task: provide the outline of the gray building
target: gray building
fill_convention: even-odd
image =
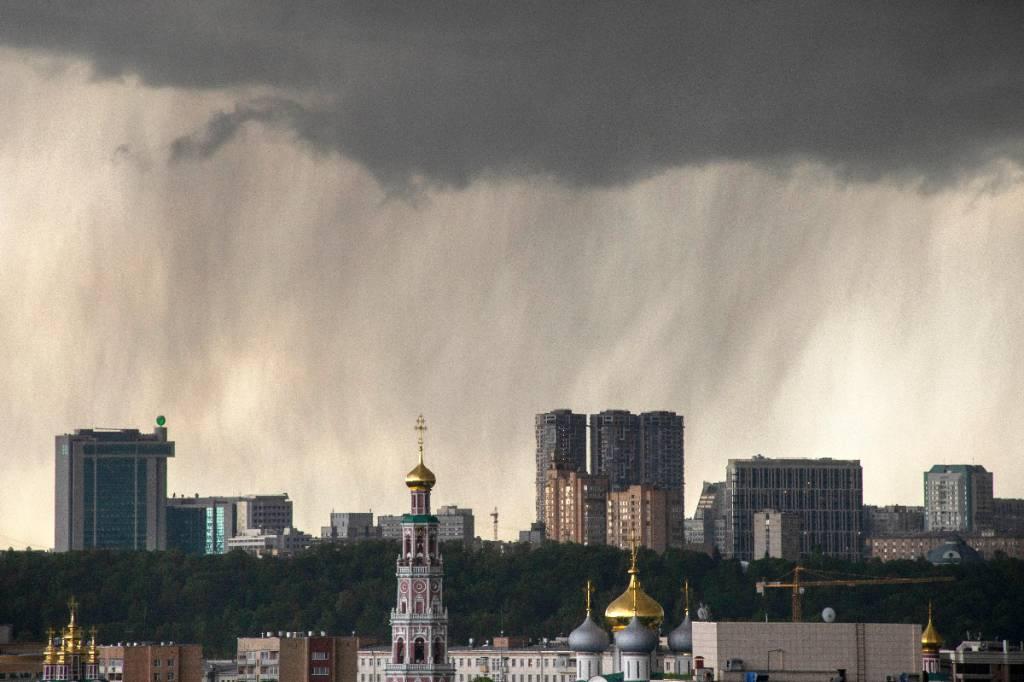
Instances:
[[[705,481],[702,485],[702,489],[693,518],[686,521],[686,543],[691,544],[702,544],[712,547],[718,547],[721,552],[725,546],[726,539],[725,504],[725,482],[709,482]]]
[[[818,551],[826,556],[848,560],[860,560],[862,548],[862,470],[859,460],[809,459],[771,459],[758,455],[750,459],[730,459],[728,463],[725,496],[726,540],[722,552],[725,557],[743,560],[754,560],[753,513],[767,509],[798,514],[800,519],[801,533],[800,553],[804,556]]]
[[[255,530],[279,534],[288,528],[292,528],[293,518],[292,502],[286,493],[271,495],[248,495],[235,498],[236,510],[236,535],[249,530]]]
[[[993,498],[993,526],[996,533],[1015,534],[1024,534],[1024,499],[1010,498]]]
[[[606,410],[598,414],[590,414],[590,468],[592,474],[608,477],[610,491],[616,492],[626,490],[632,485],[641,483],[641,460],[640,417],[625,410]]]
[[[684,485],[684,416],[668,411],[643,412],[639,417],[640,431],[640,483],[661,489],[683,491]]]
[[[773,510],[764,510],[753,514],[754,542],[754,559],[778,558],[790,561],[797,561],[800,557],[800,540],[801,532],[799,515],[791,512],[780,512]]]
[[[981,465],[949,465],[943,464],[934,466],[924,474],[925,531],[950,531],[973,532],[992,529],[993,519],[993,476]]]
[[[140,550],[162,550],[166,548],[166,500],[167,458],[174,456],[174,441],[167,441],[167,428],[158,425],[152,434],[143,434],[137,429],[78,429],[72,434],[58,435],[55,439],[55,552],[98,548]]]
[[[378,515],[377,520],[377,525],[381,537],[385,539],[400,539],[402,535],[401,529],[402,515]]]
[[[475,538],[475,523],[473,511],[467,508],[461,508],[456,505],[443,505],[438,508],[435,514],[439,521],[439,542],[454,541],[460,541],[467,545],[471,544]]]
[[[882,506],[864,505],[864,514],[863,531],[865,536],[882,537],[904,535],[924,532],[924,507],[918,506],[890,505]]]
[[[379,538],[381,534],[379,529],[374,525],[373,512],[344,512],[340,513],[330,512],[330,525],[321,527],[321,538],[328,540],[350,541]]]
[[[586,471],[586,452],[587,440],[585,415],[575,413],[567,409],[561,409],[535,415],[536,452],[535,457],[536,470],[535,483],[536,500],[535,511],[537,521],[543,523],[545,518],[545,489],[548,468],[554,467],[580,471]]]

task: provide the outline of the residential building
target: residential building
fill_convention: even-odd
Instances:
[[[151,434],[143,434],[137,429],[77,429],[74,433],[55,436],[55,551],[90,549],[162,550],[166,548],[166,499],[167,459],[175,455],[175,443],[167,440],[167,428],[159,424]]]
[[[641,483],[641,459],[640,420],[638,416],[626,410],[606,410],[598,414],[590,414],[590,469],[591,473],[608,477],[610,491],[622,491],[632,485]]]
[[[546,539],[546,528],[544,522],[532,522],[529,529],[519,531],[519,535],[518,542],[528,544],[535,546],[543,544]]]
[[[561,409],[535,415],[536,455],[535,453],[536,520],[543,523],[545,518],[545,490],[547,471],[552,466],[580,471],[586,471],[586,452],[587,440],[585,415],[575,413],[567,409]]]
[[[553,468],[548,469],[545,497],[547,501],[544,527],[546,538],[558,542],[572,542],[580,544],[604,544],[606,540],[608,481],[607,477],[574,470]]]
[[[922,628],[917,624],[861,623],[722,622],[695,621],[692,625],[693,657],[720,682],[744,682],[751,671],[789,682],[816,682],[831,677],[836,680],[839,669],[845,672],[845,679],[875,682],[889,679],[898,680],[902,674],[917,675],[921,672],[920,642]]]
[[[357,653],[360,640],[356,637],[327,636],[323,633],[282,632],[277,634],[271,633],[261,637],[237,638],[237,682],[357,682]]]
[[[865,536],[886,536],[905,535],[924,531],[924,507],[918,506],[890,505],[884,506],[864,505],[863,532]]]
[[[248,495],[237,498],[236,503],[236,533],[241,533],[247,530],[258,530],[270,533],[279,533],[292,526],[293,521],[292,502],[286,493],[276,495]]]
[[[624,549],[629,549],[634,541],[639,545],[662,553],[668,546],[681,547],[685,541],[682,515],[672,512],[681,506],[681,492],[664,490],[642,485],[633,485],[622,491],[609,491],[607,499],[607,544]]]
[[[197,644],[163,644],[146,644],[103,646],[97,647],[99,672],[100,678],[109,682],[203,682],[202,648]]]
[[[818,551],[826,556],[848,560],[857,560],[861,557],[862,535],[862,470],[859,460],[809,459],[771,459],[758,455],[750,459],[732,459],[728,461],[725,495],[726,541],[722,552],[725,557],[749,561],[754,558],[753,513],[767,509],[795,513],[800,517],[801,535],[801,557]]]
[[[866,554],[868,558],[877,558],[883,561],[898,560],[914,560],[920,558],[927,558],[930,552],[948,542],[961,540],[985,559],[993,559],[999,552],[1011,558],[1024,559],[1024,534],[996,534],[991,532],[971,534],[958,534],[941,531],[891,536],[872,536],[866,540]]]
[[[475,523],[473,511],[467,508],[461,508],[456,505],[441,505],[436,512],[439,523],[439,542],[458,541],[468,546],[475,540]]]
[[[306,549],[314,542],[312,536],[296,529],[288,527],[279,532],[273,532],[254,529],[248,529],[227,540],[228,551],[239,549],[259,557],[272,556],[289,556]]]
[[[993,528],[998,533],[1024,535],[1024,499],[993,498]]]
[[[374,526],[373,512],[344,512],[340,513],[330,512],[330,525],[321,527],[321,538],[336,541],[352,541],[368,539],[375,539],[380,537],[380,529]]]
[[[684,417],[670,411],[650,411],[639,415],[640,459],[640,484],[667,490],[684,490]]]
[[[953,465],[939,464],[924,473],[925,531],[948,531],[971,532],[991,529],[993,518],[993,475],[980,465]]]
[[[235,658],[222,660],[214,659],[205,659],[203,666],[204,682],[238,682],[238,664]]]
[[[401,529],[402,515],[379,515],[377,518],[377,524],[379,531],[381,537],[385,539],[400,539],[402,534]]]
[[[800,542],[801,532],[799,515],[792,512],[781,512],[774,510],[763,510],[753,514],[754,544],[753,555],[755,559],[768,558],[778,558],[796,562],[800,557]]]

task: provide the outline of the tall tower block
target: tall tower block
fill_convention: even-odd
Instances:
[[[404,515],[401,524],[402,549],[397,561],[396,575],[397,579],[396,607],[391,612],[392,639],[390,663],[385,668],[386,682],[451,682],[455,679],[454,666],[448,663],[447,638],[447,611],[443,604],[443,565],[439,544],[439,519],[430,513],[430,492],[436,481],[434,474],[424,465],[423,443],[426,426],[421,414],[415,427],[418,434],[419,462],[407,475],[405,481],[411,496],[410,513]]]

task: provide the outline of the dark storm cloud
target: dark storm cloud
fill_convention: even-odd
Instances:
[[[274,99],[240,103],[237,109],[214,117],[208,129],[184,137],[173,147],[176,159],[212,154],[248,121],[288,127],[311,146],[357,159],[386,184],[403,185],[415,178],[459,187],[482,175],[548,174],[573,185],[615,184],[654,174],[666,168],[732,159],[776,164],[805,158],[826,163],[843,175],[869,179],[889,176],[945,183],[996,159],[1024,160],[1024,3],[812,3],[415,3],[233,4],[173,3],[9,4],[0,8],[0,38],[5,44],[70,54],[91,60],[99,78],[136,74],[151,85],[193,88],[268,86]]]

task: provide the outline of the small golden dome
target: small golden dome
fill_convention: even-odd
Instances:
[[[921,636],[921,646],[923,651],[933,653],[937,653],[944,641],[934,626],[932,619],[932,608],[929,602],[929,616],[927,625]]]
[[[423,459],[423,433],[426,429],[425,420],[421,414],[417,420],[415,429],[418,433],[419,463],[406,475],[405,482],[410,489],[417,490],[429,490],[436,484],[436,478],[432,471],[425,466]]]
[[[623,593],[609,604],[605,612],[605,622],[615,632],[627,628],[634,614],[643,625],[652,630],[657,630],[664,620],[664,611],[661,605],[643,590],[638,578],[638,571],[636,565],[636,549],[634,546],[632,554],[631,566],[629,570],[630,580],[628,587]]]

